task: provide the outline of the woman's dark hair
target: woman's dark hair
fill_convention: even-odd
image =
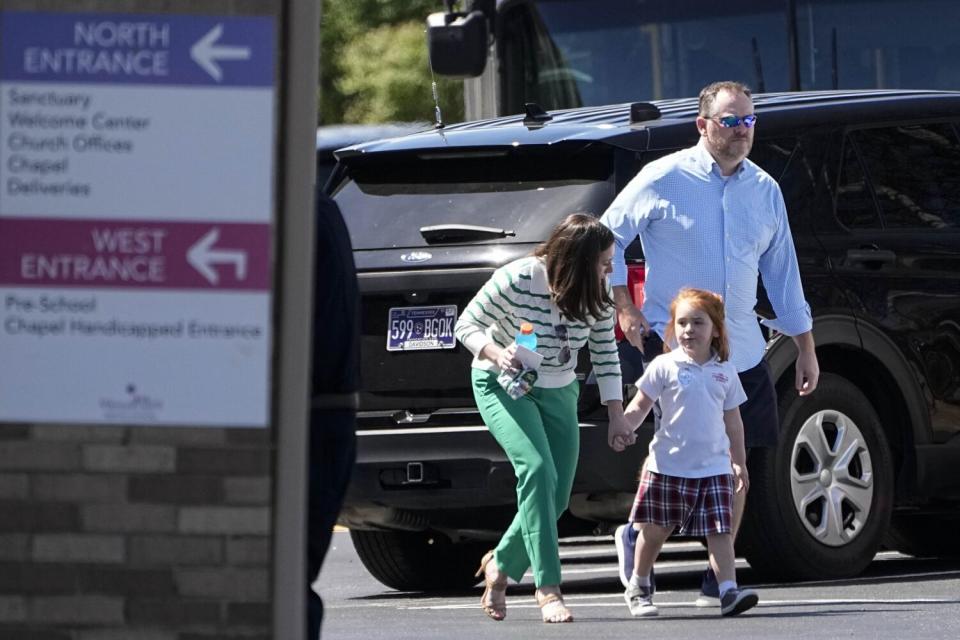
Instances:
[[[582,322],[588,322],[588,315],[596,319],[605,317],[613,303],[598,273],[600,255],[614,243],[613,233],[594,216],[582,213],[575,213],[568,216],[555,228],[547,240],[535,249],[533,254],[545,261],[549,285],[555,302],[565,317]]]

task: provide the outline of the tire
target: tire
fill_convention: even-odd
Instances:
[[[752,450],[749,465],[751,487],[737,548],[762,577],[789,580],[851,577],[860,573],[874,558],[890,523],[894,489],[892,457],[878,415],[862,391],[844,377],[826,373],[821,376],[817,390],[811,396],[800,397],[792,387],[779,394],[781,433],[776,448]],[[830,506],[840,504],[840,511]]]
[[[957,541],[960,536],[960,519],[953,517],[925,514],[894,516],[885,542],[886,546],[905,554],[917,557],[960,557],[960,549],[957,545]]]
[[[355,548],[364,566],[374,578],[390,588],[402,591],[436,591],[471,587],[480,581],[474,575],[482,556],[490,547],[490,543],[469,542],[453,544],[443,535],[426,532],[375,531],[350,530],[350,534]]]

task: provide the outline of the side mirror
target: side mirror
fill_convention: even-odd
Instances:
[[[446,76],[473,77],[481,75],[486,65],[488,41],[488,32],[487,19],[481,11],[472,11],[468,13],[434,13],[429,15],[427,21],[427,38],[430,64],[435,74]]]

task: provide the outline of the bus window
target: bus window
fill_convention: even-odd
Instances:
[[[544,24],[538,11],[532,5],[520,4],[508,13],[509,18],[504,21],[499,54],[502,67],[513,71],[505,75],[502,86],[501,113],[522,113],[526,102],[535,102],[545,109],[559,109],[583,106],[584,102],[579,93],[579,84],[574,67],[565,59],[565,52],[559,48]]]
[[[521,113],[525,102],[534,101],[547,110],[695,96],[703,86],[717,80],[740,80],[757,92],[839,89],[960,89],[960,40],[955,33],[960,11],[959,0],[728,0],[721,2],[702,0],[512,0],[501,4],[496,37],[499,63],[494,72],[500,88],[499,114]]]
[[[960,40],[957,35],[958,2],[952,0],[796,0],[798,56],[802,90],[822,89],[887,88],[957,89],[960,85]]]
[[[503,113],[523,112],[523,101],[539,95],[548,109],[696,95],[703,86],[718,79],[740,80],[758,91],[780,91],[789,90],[788,70],[786,4],[764,0],[728,0],[724,2],[655,2],[648,0],[544,0],[512,4],[502,13],[499,43]]]

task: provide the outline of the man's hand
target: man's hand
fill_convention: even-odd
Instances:
[[[749,489],[749,475],[746,466],[734,463],[732,466],[734,474],[735,486],[735,491],[738,493]]]
[[[640,310],[632,304],[626,305],[617,308],[617,316],[618,322],[625,336],[630,343],[642,352],[643,351],[644,337],[650,332],[650,326],[646,319]]]
[[[644,337],[650,332],[650,326],[642,312],[635,306],[626,286],[613,286],[612,291],[617,314],[617,321],[626,338],[631,344],[642,352]]]
[[[820,370],[811,331],[794,337],[795,342],[800,350],[795,365],[795,387],[800,396],[810,395],[817,388]]]

